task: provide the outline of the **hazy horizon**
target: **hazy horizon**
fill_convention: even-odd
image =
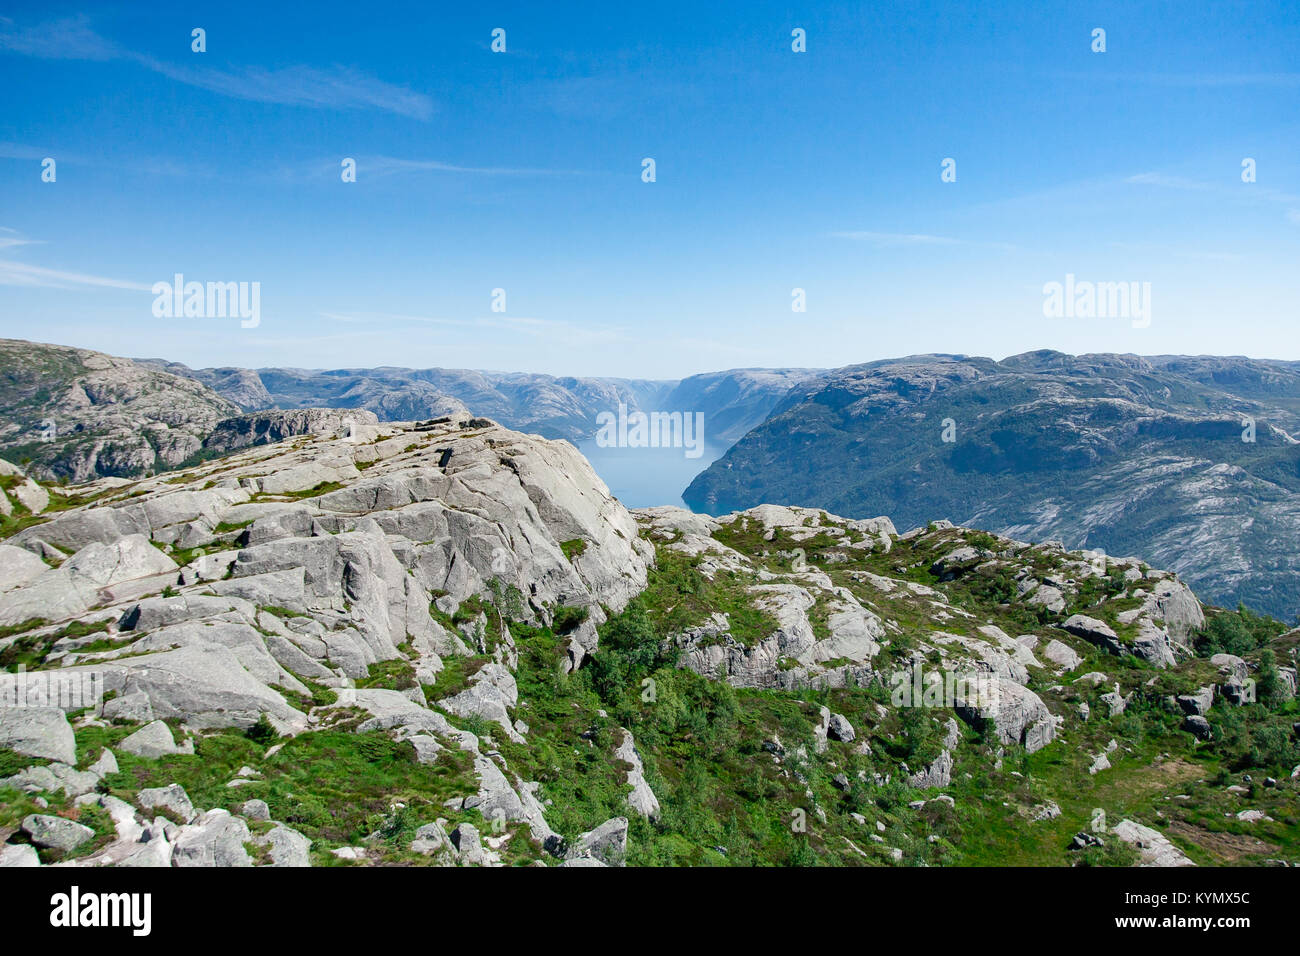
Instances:
[[[527,368],[499,368],[441,365],[401,365],[389,362],[372,365],[305,366],[299,365],[263,365],[259,366],[195,364],[164,355],[129,355],[107,352],[117,357],[139,362],[159,361],[182,364],[194,370],[226,368],[240,368],[256,372],[273,369],[309,372],[354,371],[359,372],[386,369],[417,371],[431,369],[457,370],[496,375],[544,375],[556,378],[597,378],[652,382],[677,382],[696,375],[719,374],[743,371],[768,371],[798,369],[819,372],[825,372],[877,362],[929,356],[945,356],[960,359],[986,358],[998,362],[1020,355],[1049,350],[1045,347],[1028,349],[1003,355],[943,352],[916,352],[905,355],[885,355],[855,360],[827,366],[794,366],[784,365],[719,367],[677,375],[659,377],[612,375],[600,373],[553,372]],[[1103,354],[1130,355],[1145,359],[1168,357],[1239,359],[1266,362],[1294,362],[1300,359],[1287,359],[1274,356],[1219,353],[1174,352],[1144,353],[1097,352],[1089,353],[1062,353],[1078,357]],[[14,337],[34,344],[86,349],[91,347],[73,342],[57,342]]]

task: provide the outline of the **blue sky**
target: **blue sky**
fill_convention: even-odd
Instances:
[[[1239,4],[1026,2],[809,4],[753,2],[740,4],[314,4],[281,11],[267,4],[7,4],[0,25],[0,335],[208,365],[438,366],[663,378],[738,366],[834,366],[927,350],[1003,356],[1031,349],[1244,354],[1300,360],[1300,7],[1294,2]],[[251,330],[228,318],[154,318],[150,286],[181,272],[190,280],[260,282],[261,324]],[[1078,279],[1151,283],[1151,326],[1139,329],[1126,319],[1044,318],[1044,283]],[[357,159],[357,183],[340,182],[342,158]],[[207,30],[207,53],[191,52],[191,28]],[[1257,183],[1241,182],[1242,158],[1257,160]],[[957,182],[940,182],[943,158],[957,160]],[[790,311],[794,287],[806,289],[807,313]],[[42,158],[57,160],[57,181],[41,182]],[[641,182],[642,158],[655,158],[657,182]],[[793,28],[807,30],[807,53],[791,51]],[[506,29],[506,53],[489,49],[495,27]],[[506,312],[491,311],[492,289],[506,289]],[[1106,29],[1106,53],[1091,51],[1095,27]]]

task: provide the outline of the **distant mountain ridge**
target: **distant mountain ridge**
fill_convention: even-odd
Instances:
[[[777,500],[852,515],[888,514],[903,527],[918,525],[939,516],[1006,534],[1146,557],[1178,572],[1216,603],[1245,603],[1291,620],[1300,608],[1300,446],[1300,363],[1231,357],[1082,355],[1037,351],[1003,359],[942,355],[913,356],[844,368],[793,387],[766,420],[693,481],[683,494],[688,505],[715,514]]]
[[[308,407],[352,408],[373,411],[380,421],[414,420],[468,410],[519,429],[576,442],[593,438],[597,430],[596,415],[626,405],[629,410],[700,411],[706,415],[707,440],[716,444],[729,444],[763,421],[789,388],[822,373],[807,369],[739,369],[696,375],[677,381],[563,376],[437,368],[417,369],[392,367],[315,370],[288,368],[193,368],[159,359],[142,359],[137,362],[200,381],[245,411]]]
[[[134,478],[185,465],[243,444],[332,427],[352,414],[388,421],[426,419],[471,411],[524,431],[580,442],[597,434],[596,415],[616,409],[703,411],[710,444],[738,444],[691,483],[683,496],[692,507],[715,514],[779,500],[853,516],[886,514],[905,527],[941,517],[1027,539],[1053,539],[1118,555],[1142,554],[1174,570],[1219,604],[1238,601],[1287,619],[1300,611],[1300,446],[1300,363],[1217,356],[1068,355],[1044,350],[1002,359],[936,354],[877,361],[831,371],[739,369],[668,381],[586,378],[448,369],[193,369],[161,360],[131,360],[80,349],[0,340],[0,455],[44,478],[80,482],[100,477]],[[285,415],[323,408],[322,415]]]
[[[240,413],[238,406],[196,380],[90,350],[0,338],[0,455],[16,463],[29,462],[30,472],[40,478],[81,482],[101,477],[132,477],[172,468],[200,452],[204,439],[222,420]]]

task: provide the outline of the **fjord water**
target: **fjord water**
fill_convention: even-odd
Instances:
[[[627,508],[635,508],[668,505],[687,507],[681,496],[682,492],[697,475],[725,453],[727,445],[704,443],[701,457],[688,459],[683,448],[638,448],[600,447],[593,438],[576,444],[611,491]]]

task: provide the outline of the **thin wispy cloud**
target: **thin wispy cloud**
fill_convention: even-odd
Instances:
[[[437,160],[413,159],[386,156],[358,157],[358,171],[370,176],[383,176],[411,172],[426,172],[494,176],[581,175],[579,170],[557,170],[538,168],[458,165]],[[335,170],[336,164],[330,169]]]
[[[1184,248],[1170,243],[1113,241],[1109,244],[1110,248],[1122,251],[1138,253],[1148,256],[1155,254],[1164,254],[1175,258],[1215,262],[1236,262],[1245,261],[1247,257],[1241,253],[1235,252]]]
[[[426,121],[434,111],[433,101],[427,95],[380,80],[352,67],[336,65],[328,69],[297,65],[276,69],[259,66],[228,70],[172,64],[125,48],[95,32],[85,16],[19,28],[11,18],[0,19],[0,50],[43,59],[102,61],[122,60],[134,63],[181,83],[242,100],[325,109],[375,109]]]
[[[1130,187],[1151,187],[1156,190],[1170,190],[1189,194],[1188,201],[1192,201],[1193,194],[1200,194],[1199,202],[1209,201],[1225,204],[1300,206],[1300,195],[1254,183],[1240,183],[1238,176],[1239,168],[1233,163],[1218,181],[1210,177],[1203,178],[1157,170],[1070,181],[1044,188],[975,203],[969,208],[973,211],[982,211],[1023,209],[1036,214],[1045,206],[1059,208],[1098,208],[1098,204],[1128,204],[1132,202]],[[1207,162],[1200,162],[1197,167],[1204,167]]]
[[[1300,204],[1300,194],[1264,187],[1255,188],[1252,183],[1251,198],[1263,201],[1287,205],[1295,205]]]
[[[1099,71],[1095,72],[1058,72],[1052,75],[1068,80],[1115,81],[1125,84],[1143,83],[1152,85],[1181,88],[1227,88],[1260,87],[1293,88],[1300,87],[1300,73],[1283,71],[1239,73],[1134,73]]]
[[[0,227],[0,249],[11,248],[41,243],[44,240],[36,240],[28,238],[20,234],[17,230],[7,227]]]
[[[0,142],[0,158],[24,160],[40,160],[50,155],[49,151],[10,142]]]
[[[1193,179],[1189,177],[1158,172],[1147,172],[1126,177],[1123,181],[1127,184],[1138,185],[1149,185],[1177,190],[1201,192],[1213,191],[1216,199],[1220,197],[1229,201],[1294,206],[1300,203],[1300,195],[1259,185],[1255,183],[1229,185]],[[1300,209],[1292,208],[1287,210],[1286,217],[1291,222],[1300,221]]]
[[[923,234],[909,234],[857,230],[831,232],[831,237],[864,242],[879,246],[951,245],[961,244],[962,240],[954,238]]]
[[[336,65],[327,70],[301,65],[277,69],[249,67],[236,71],[178,66],[141,56],[132,56],[137,62],[175,81],[234,98],[258,102],[326,109],[375,109],[426,121],[434,111],[432,100],[426,95],[376,79],[350,67]]]
[[[0,260],[0,285],[64,289],[83,287],[110,288],[146,292],[152,291],[150,285],[125,280],[46,268],[9,260]]]
[[[347,157],[355,162],[357,182],[369,182],[421,175],[463,177],[508,178],[582,176],[590,174],[581,170],[459,164],[436,159],[408,158],[380,155],[362,155],[354,154]],[[339,182],[340,168],[340,156],[325,157],[315,156],[308,159],[282,162],[267,170],[265,176],[278,182],[296,185]]]
[[[162,177],[210,180],[223,179],[247,182],[251,176],[241,169],[237,175],[224,168],[187,159],[179,160],[163,156],[149,155],[118,154],[113,157],[91,156],[57,147],[40,148],[12,142],[0,142],[0,159],[7,159],[38,162],[47,157],[55,158],[60,166],[83,166],[97,171],[112,170],[116,175],[125,174],[142,178]]]
[[[1152,171],[1129,176],[1124,179],[1124,183],[1139,185],[1152,185],[1175,189],[1190,190],[1202,190],[1211,188],[1210,184],[1192,179],[1187,177]]]
[[[1136,78],[1150,83],[1169,86],[1202,88],[1258,86],[1292,88],[1300,87],[1300,73],[1292,72],[1257,72],[1253,73],[1211,74],[1202,73],[1184,74],[1140,74]]]
[[[117,170],[143,177],[161,176],[249,182],[255,180],[301,183],[323,180],[337,181],[339,173],[339,157],[310,159],[271,166],[264,170],[239,169],[236,174],[217,166],[160,156],[122,156],[108,160],[52,147],[40,148],[18,143],[0,141],[0,159],[39,161],[49,156],[56,157],[60,165],[84,165]],[[409,174],[429,173],[456,176],[510,177],[583,176],[590,174],[582,170],[523,167],[463,165],[430,159],[411,159],[378,155],[355,157],[359,176],[366,180]]]
[[[0,260],[0,285],[39,288],[67,289],[82,287],[125,289],[135,291],[151,291],[151,286],[130,281],[38,266],[13,260]],[[0,227],[0,249],[16,250],[21,247],[44,244],[46,240],[32,239],[10,227]]]
[[[80,16],[73,18],[65,18],[34,26],[20,27],[10,18],[0,16],[0,49],[24,55],[47,59],[85,60],[103,61],[125,57],[127,52],[112,41],[100,36],[90,27],[88,18]]]
[[[861,230],[831,232],[829,237],[865,243],[878,248],[896,248],[938,246],[949,246],[974,247],[1007,251],[1020,251],[1020,247],[1010,243],[988,240],[971,240],[953,237],[915,233],[897,233]]]

